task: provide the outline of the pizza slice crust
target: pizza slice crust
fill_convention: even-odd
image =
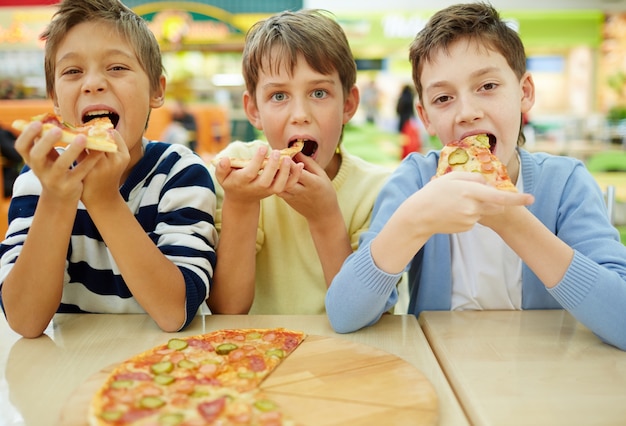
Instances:
[[[292,158],[299,152],[303,150],[304,144],[303,140],[299,140],[289,147],[280,150],[280,160],[287,157]],[[233,157],[229,157],[230,165],[231,168],[239,169],[247,166],[253,160],[250,158],[246,159]],[[213,159],[212,158],[211,162],[215,167],[223,157],[217,157]],[[262,163],[261,168],[265,168],[269,160],[269,151],[267,157]]]

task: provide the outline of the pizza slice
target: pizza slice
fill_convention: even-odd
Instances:
[[[61,129],[62,133],[61,142],[67,144],[72,143],[78,134],[84,134],[87,138],[86,149],[109,152],[115,152],[118,150],[117,145],[108,130],[115,128],[108,117],[97,117],[80,126],[73,126],[63,121],[61,117],[51,113],[45,113],[37,115],[28,120],[16,120],[12,123],[12,127],[21,132],[31,123],[40,120],[43,124],[42,135],[54,127]]]
[[[288,157],[293,158],[298,152],[302,151],[304,145],[304,141],[298,140],[288,147],[280,150],[280,159]],[[244,168],[251,162],[251,158],[245,159],[241,158],[229,157],[231,168]],[[218,164],[222,157],[216,157],[211,161],[214,166]],[[267,164],[269,157],[269,151],[266,158],[263,162],[261,168],[264,168]]]
[[[489,136],[485,134],[480,134],[469,136],[461,140],[451,142],[447,144],[442,148],[435,177],[441,176],[452,171],[465,171],[481,173],[486,179],[488,184],[505,191],[517,192],[517,189],[510,178],[504,164],[491,152],[490,147]]]
[[[152,348],[117,365],[91,400],[89,415],[90,425],[207,424],[283,424],[280,407],[262,394],[258,388],[262,381],[291,353],[298,347],[305,337],[304,333],[281,328],[271,329],[249,329],[219,330],[208,334],[170,339],[168,343]]]

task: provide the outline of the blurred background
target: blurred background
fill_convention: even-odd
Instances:
[[[394,167],[410,151],[426,151],[440,146],[440,142],[428,136],[417,119],[413,117],[408,127],[399,122],[398,102],[404,86],[412,87],[408,54],[408,44],[435,11],[458,1],[394,0],[337,1],[333,0],[122,0],[148,21],[162,48],[168,81],[167,106],[153,111],[147,134],[148,138],[187,143],[207,160],[233,140],[249,140],[261,137],[248,123],[241,108],[241,96],[244,89],[240,70],[243,42],[246,30],[258,20],[285,9],[321,8],[332,12],[347,34],[356,59],[362,104],[356,116],[346,128],[344,143],[350,151],[371,161]],[[626,200],[626,0],[491,0],[493,4],[519,33],[526,47],[528,65],[537,87],[536,105],[526,119],[527,149],[577,157],[584,161],[602,186],[615,185],[617,198],[616,225],[626,225],[626,214],[621,206]],[[0,125],[7,130],[14,119],[27,117],[52,108],[45,96],[42,43],[37,38],[55,11],[53,0],[0,0]]]

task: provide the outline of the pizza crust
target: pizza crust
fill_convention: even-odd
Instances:
[[[287,157],[292,158],[299,152],[303,150],[304,144],[303,140],[298,140],[292,146],[280,150],[280,160]],[[251,158],[243,159],[244,158],[229,157],[230,165],[231,168],[239,169],[247,166],[252,160]],[[215,167],[223,157],[217,157],[213,159],[212,158],[211,162]],[[269,160],[269,151],[267,157],[262,163],[261,168],[264,168],[267,164]]]

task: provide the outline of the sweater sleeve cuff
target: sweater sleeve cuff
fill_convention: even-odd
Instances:
[[[401,278],[403,272],[396,274],[390,274],[383,271],[377,267],[371,254],[371,241],[366,247],[356,252],[355,257],[355,271],[357,271],[357,277],[359,282],[363,283],[366,288],[373,293],[379,296],[383,295],[388,296]]]
[[[552,288],[548,288],[548,292],[567,310],[575,309],[579,304],[588,294],[597,278],[598,272],[598,265],[575,250],[571,264],[561,282]]]

